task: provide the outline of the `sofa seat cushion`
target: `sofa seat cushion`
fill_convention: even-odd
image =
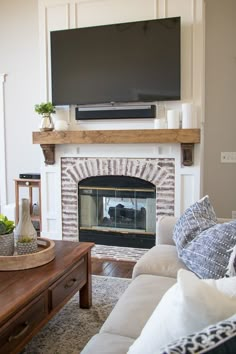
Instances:
[[[151,275],[141,275],[134,279],[119,300],[99,332],[104,333],[109,333],[132,338],[137,338],[140,334],[145,324],[149,318],[164,294],[176,281],[176,279]]]
[[[149,354],[158,353],[165,346],[177,339],[195,332],[200,331],[205,327],[223,320],[235,314],[236,304],[236,277],[228,278],[224,278],[216,280],[204,280],[200,279],[193,273],[189,271],[181,269],[178,273],[177,279],[177,283],[172,286],[164,295],[144,327],[140,335],[131,346],[128,353],[131,354]]]
[[[91,338],[85,347],[82,351],[81,354],[120,354],[128,353],[127,352],[131,344],[133,343],[134,339],[127,337],[112,334],[106,333],[99,333]]]
[[[141,274],[149,274],[169,277],[176,278],[178,270],[182,268],[187,269],[186,265],[179,259],[177,252],[176,247],[172,245],[157,245],[152,248],[145,254],[139,260],[134,267],[133,272],[133,278],[134,278]]]

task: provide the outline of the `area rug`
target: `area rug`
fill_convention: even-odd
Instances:
[[[20,354],[79,354],[82,350],[90,338],[99,331],[102,325],[115,305],[121,295],[125,290],[131,281],[131,279],[99,276],[92,275],[92,298],[93,304],[90,309],[80,309],[79,304],[79,293],[75,294],[74,296],[50,321],[28,344]]]
[[[142,256],[144,254],[148,251],[148,249],[138,248],[121,247],[115,246],[99,245],[95,245],[92,249],[92,258],[101,259],[105,261],[121,261],[132,262],[136,263]]]

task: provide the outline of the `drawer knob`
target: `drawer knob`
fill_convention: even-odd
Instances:
[[[26,333],[29,328],[29,324],[27,320],[26,323],[25,321],[22,325],[23,327],[19,332],[19,333],[15,335],[11,335],[8,339],[9,342],[11,342],[11,341],[19,339],[20,337]]]
[[[77,280],[78,279],[74,278],[70,280],[65,284],[64,288],[65,286],[66,290],[67,288],[71,288]]]

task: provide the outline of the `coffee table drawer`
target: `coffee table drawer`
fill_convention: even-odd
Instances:
[[[32,332],[38,325],[48,314],[47,309],[47,297],[45,292],[44,294],[37,298],[31,302],[15,315],[9,319],[7,323],[0,328],[0,353],[4,354],[12,352],[20,343],[30,336]]]
[[[50,287],[49,288],[49,309],[52,310],[62,303],[66,298],[71,296],[85,284],[87,280],[86,275],[86,260],[84,256],[78,263],[75,267],[74,267],[67,273]]]

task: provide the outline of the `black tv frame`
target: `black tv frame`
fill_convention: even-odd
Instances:
[[[181,49],[181,17],[168,18],[98,26],[56,31],[51,32],[52,97],[53,105],[79,105],[77,106],[89,105],[133,103],[153,103],[159,101],[175,101],[181,99],[181,65],[180,61]],[[115,70],[106,73],[107,67],[104,62],[104,73],[98,65],[97,76],[93,77],[94,73],[93,71],[96,64],[100,57],[97,58],[100,46],[94,47],[95,43],[91,43],[84,38],[80,44],[80,49],[77,48],[77,39],[84,35],[90,39],[97,33],[99,39],[104,37],[106,33],[121,32],[123,28],[127,28],[131,26],[130,40],[134,38],[137,31],[138,39],[146,36],[145,28],[148,28],[147,33],[150,31],[150,40],[143,39],[145,45],[147,45],[145,41],[149,43],[147,47],[147,55],[143,55],[145,65],[141,66],[147,68],[147,72],[140,70],[140,66],[136,68],[130,79],[132,82],[121,82],[120,77],[129,77],[124,73],[128,68],[123,68],[124,60],[116,72]],[[92,69],[86,72],[81,86],[80,83],[88,60],[85,59],[94,56],[96,60],[92,62]],[[136,38],[134,49],[140,45],[140,51],[139,56],[146,52]],[[83,69],[80,73],[81,76],[76,79],[75,70],[80,65]],[[89,46],[92,47],[91,55],[81,59]],[[153,48],[161,59],[159,66],[154,58]],[[137,57],[137,51],[135,55],[131,54],[130,64],[134,65]],[[163,38],[159,39],[159,44],[156,40],[156,32],[163,33]],[[108,48],[109,52],[102,58],[106,58],[113,55],[113,51]],[[110,72],[119,73],[111,79]],[[164,57],[160,54],[166,51],[167,55]],[[118,57],[117,51],[112,59]],[[127,43],[133,43],[134,41],[124,43],[127,49]],[[121,36],[121,43],[126,40]],[[112,70],[113,61],[111,61],[111,65],[110,70]],[[150,57],[152,63],[149,68]],[[135,77],[135,83],[131,80]],[[119,65],[120,56],[117,60]],[[155,69],[161,67],[160,71]],[[104,47],[108,46],[107,42]],[[125,53],[124,57],[129,54]],[[125,37],[129,34],[129,30]],[[166,62],[168,64],[165,69]]]

